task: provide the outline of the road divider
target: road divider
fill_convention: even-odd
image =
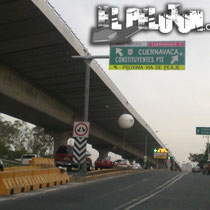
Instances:
[[[41,188],[49,187],[69,183],[70,179],[66,171],[62,169],[58,168],[38,168],[30,167],[30,165],[27,169],[25,168],[20,170],[20,169],[7,170],[3,172],[0,172],[0,195],[7,195],[16,194],[21,192],[25,192],[33,190],[37,190]]]
[[[104,173],[115,171],[119,169],[113,168],[109,169],[101,169],[89,171],[88,174],[95,174],[103,172],[106,172]]]
[[[149,170],[137,170],[127,169],[129,170],[123,169],[125,170],[104,170],[105,173],[99,173],[101,174],[95,173],[97,174],[91,173],[86,176],[80,176],[74,175],[70,176],[70,182],[84,182],[91,181],[103,178],[111,177],[116,176],[129,174],[140,173],[151,172],[156,170],[152,169],[154,170],[147,169]]]
[[[6,172],[13,171],[17,171],[18,170],[19,171],[31,169],[39,168],[40,167],[28,166],[19,166],[15,167],[12,167],[4,168],[4,171],[8,171]]]
[[[32,166],[47,167],[55,167],[54,159],[52,158],[31,158],[33,159],[29,161],[29,164]]]

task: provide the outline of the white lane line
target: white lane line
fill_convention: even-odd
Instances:
[[[122,205],[114,209],[115,210],[123,209],[130,204],[134,204],[133,203],[138,201],[143,198],[150,195],[158,190],[162,188],[166,185],[174,180],[178,177],[182,176],[182,174],[179,174],[175,176],[160,186],[143,195],[140,196]]]
[[[126,208],[126,210],[132,209],[134,207],[144,202],[153,197],[157,194],[158,194],[166,189],[175,183],[185,175],[184,173],[183,175],[182,175],[178,177],[176,177],[178,178],[174,180],[166,186],[162,188],[156,192],[139,201],[134,204],[131,205]]]

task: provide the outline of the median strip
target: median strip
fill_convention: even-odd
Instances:
[[[140,173],[151,172],[155,170],[110,170],[110,173],[107,169],[105,172],[106,173],[96,174],[91,174],[91,173],[86,176],[82,176],[72,175],[70,177],[70,181],[71,183],[76,182],[84,182],[91,181],[104,178],[115,176],[121,175],[126,174],[124,175],[129,174]]]

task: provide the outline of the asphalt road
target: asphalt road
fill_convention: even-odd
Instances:
[[[210,210],[210,176],[205,175],[198,173],[197,174],[189,173],[187,174],[178,172],[156,171],[151,172],[134,174],[94,181],[87,183],[71,184],[60,187],[55,187],[44,190],[20,194],[8,197],[0,197],[0,209],[3,210],[29,209],[40,210],[54,210],[52,209],[65,210],[67,209],[72,210],[87,210],[119,209],[166,210]]]

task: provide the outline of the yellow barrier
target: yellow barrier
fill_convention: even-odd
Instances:
[[[32,166],[20,166],[16,167],[12,167],[4,168],[4,171],[14,171],[19,170],[17,171],[21,170],[25,170],[38,168],[40,167]]]
[[[33,166],[50,167],[55,167],[54,159],[52,158],[32,158],[32,160],[28,163]]]
[[[51,168],[47,169],[41,168],[28,168],[30,169],[20,170],[15,170],[0,172],[0,195],[7,195],[14,194],[22,192],[26,192],[32,190],[38,190],[38,189],[52,186],[56,186],[56,185],[69,183],[69,176],[68,176],[66,171],[62,172],[61,173],[61,169],[57,168]]]

